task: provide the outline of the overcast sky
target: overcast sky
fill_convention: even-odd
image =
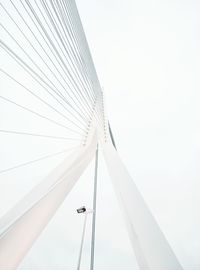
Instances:
[[[184,269],[195,270],[200,270],[200,216],[199,212],[200,198],[200,105],[200,81],[199,77],[200,69],[200,2],[196,0],[155,1],[143,0],[139,1],[127,0],[121,1],[115,0],[77,0],[78,7],[100,81],[105,93],[106,107],[119,153],[165,235],[173,249]],[[76,269],[81,233],[83,222],[83,217],[76,214],[75,209],[83,204],[92,207],[92,186],[94,165],[93,162],[63,204],[49,225],[35,244],[19,268],[21,270],[69,270]],[[137,265],[108,175],[103,159],[100,153],[98,185],[97,234],[95,260],[95,270],[110,270],[133,269],[138,270]],[[25,169],[0,176],[1,200],[0,210],[2,215],[9,208],[36,183],[40,181],[62,158],[57,158]],[[24,142],[18,138],[10,143],[8,138],[3,138],[1,142],[2,153],[0,159],[3,169],[18,160],[23,161],[22,151],[32,159],[36,153],[36,145],[31,145],[28,150]],[[89,269],[90,235],[91,220],[89,220],[81,270]],[[1,105],[1,120],[4,125],[13,119],[13,111]],[[52,145],[52,153],[56,149],[62,149],[63,145]],[[5,87],[1,87],[1,94],[5,93],[12,96]],[[49,144],[42,144],[44,152],[49,148]],[[34,119],[30,125],[34,126]]]

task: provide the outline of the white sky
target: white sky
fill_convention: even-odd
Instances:
[[[200,1],[134,1],[130,0],[118,1],[77,0],[77,3],[102,87],[104,88],[108,114],[116,141],[118,150],[122,158],[177,256],[185,269],[200,270],[200,231],[199,197],[200,191],[200,120],[200,94],[199,90],[200,54],[199,50],[200,42]],[[53,270],[76,269],[77,260],[83,219],[75,213],[75,209],[83,204],[91,206],[92,182],[94,164],[92,164],[61,207],[58,212],[19,268],[21,270]],[[102,156],[100,156],[97,222],[96,259],[95,270],[102,270],[137,269],[136,263],[107,173]],[[59,160],[59,158],[39,165],[34,165],[18,172],[13,172],[0,176],[1,202],[0,210],[2,214],[35,183],[42,179]],[[31,158],[35,156],[35,146],[21,140],[11,142],[7,139],[1,139],[1,154],[0,158],[2,169],[18,160],[23,162],[23,156],[20,150]],[[89,245],[90,233],[88,224],[88,228],[82,266],[83,270],[89,269]],[[6,124],[14,113],[1,105],[1,109],[4,113],[0,123]],[[41,142],[42,148],[40,153],[45,153],[50,146]],[[7,93],[12,96],[5,87],[1,87],[1,94]],[[52,146],[59,151],[64,146],[57,144]],[[16,150],[11,154],[11,149],[14,144]],[[47,153],[58,151],[53,149]],[[31,126],[35,126],[33,120]],[[28,150],[26,145],[31,146]]]

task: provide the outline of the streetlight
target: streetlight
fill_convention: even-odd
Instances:
[[[80,270],[81,261],[82,253],[83,245],[85,234],[86,229],[87,215],[92,213],[95,212],[91,209],[87,208],[84,206],[81,207],[76,210],[78,214],[84,214],[85,216],[84,220],[83,229],[81,243],[80,248],[78,261],[77,270]]]

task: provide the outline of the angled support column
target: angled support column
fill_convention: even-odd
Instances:
[[[111,137],[107,142],[103,142],[102,145],[104,156],[113,185],[115,191],[120,203],[121,209],[125,219],[129,235],[136,257],[140,270],[183,270],[175,255],[147,206],[143,199],[134,182],[121,160],[112,143]]]

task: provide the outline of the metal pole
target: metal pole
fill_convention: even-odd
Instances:
[[[81,261],[82,253],[84,239],[85,235],[86,227],[87,216],[87,212],[85,212],[85,216],[84,220],[83,231],[82,236],[80,249],[78,262],[77,269],[78,270],[80,270]]]
[[[94,256],[95,240],[95,233],[96,217],[96,208],[97,192],[97,180],[98,164],[98,144],[97,146],[95,158],[95,169],[94,182],[94,186],[93,203],[93,214],[92,227],[92,231],[91,248],[91,257],[90,270],[93,270],[94,268]]]

